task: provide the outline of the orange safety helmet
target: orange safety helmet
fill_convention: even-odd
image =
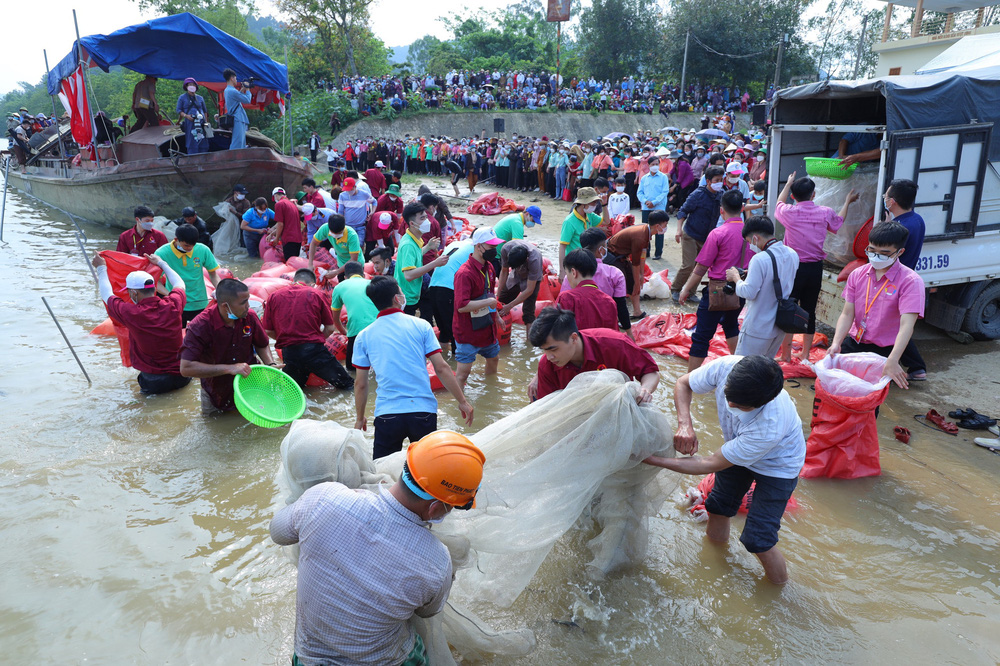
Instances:
[[[435,499],[460,509],[472,509],[475,505],[475,497],[482,479],[485,454],[465,436],[449,430],[438,430],[411,444],[407,450],[407,461],[403,473],[403,481],[416,494],[424,499]]]

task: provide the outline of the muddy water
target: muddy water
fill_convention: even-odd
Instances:
[[[277,490],[273,482],[283,430],[261,430],[235,417],[202,418],[195,386],[161,397],[141,397],[132,371],[120,367],[116,342],[86,334],[106,316],[65,216],[12,191],[0,259],[0,327],[6,340],[0,373],[0,496],[3,575],[0,579],[0,639],[6,663],[34,660],[65,663],[289,663],[293,640],[295,573],[267,536]],[[511,609],[489,615],[500,626],[528,625],[538,634],[538,651],[522,660],[493,659],[495,664],[581,664],[894,662],[991,664],[1000,661],[998,563],[1000,458],[971,445],[971,438],[941,436],[914,423],[910,417],[945,395],[962,396],[990,364],[996,370],[995,346],[961,348],[939,341],[931,343],[933,362],[954,370],[904,396],[893,389],[881,420],[883,476],[859,481],[801,481],[797,494],[802,509],[783,524],[781,547],[788,558],[792,582],[781,590],[762,582],[758,564],[733,539],[727,550],[705,544],[703,526],[691,521],[674,497],[653,520],[649,557],[639,569],[594,585],[582,575],[589,529],[585,526],[559,543],[545,567]],[[471,376],[469,391],[480,426],[520,408],[535,361],[520,328],[502,353],[499,377]],[[329,389],[312,389],[306,417],[353,422],[351,396]],[[704,451],[719,447],[711,399],[699,399],[695,407]],[[46,295],[94,381],[88,387],[42,305]],[[655,402],[672,415],[670,385],[685,369],[676,358],[658,358],[664,377]],[[546,224],[536,238],[551,257],[564,207],[546,203]],[[88,252],[113,247],[117,231],[84,224]],[[806,422],[813,402],[808,381],[790,390]],[[441,394],[441,426],[456,426],[457,408],[448,394]],[[986,382],[974,405],[982,411],[997,407],[996,387]],[[908,447],[890,437],[896,422],[913,427],[914,438]],[[225,261],[241,276],[254,270],[246,261]]]

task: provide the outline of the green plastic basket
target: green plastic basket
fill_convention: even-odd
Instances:
[[[294,380],[288,375],[276,368],[264,365],[253,365],[249,376],[236,375],[234,382],[234,395],[236,408],[248,421],[260,427],[275,428],[289,423],[301,417],[304,412],[306,404],[304,393]]]
[[[857,167],[857,163],[853,164],[845,169],[840,164],[841,160],[836,158],[804,157],[807,175],[815,177],[821,177],[831,179],[842,180],[850,177]]]

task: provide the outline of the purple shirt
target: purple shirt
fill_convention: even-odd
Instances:
[[[675,163],[675,167],[673,175],[677,184],[681,188],[688,188],[695,180],[690,164],[684,159],[678,159]]]
[[[801,263],[823,261],[826,255],[823,246],[827,232],[836,233],[845,221],[829,207],[816,205],[813,201],[803,201],[793,205],[778,201],[775,210],[775,218],[785,226],[784,244],[797,252]]]
[[[728,268],[733,267],[746,268],[749,261],[750,251],[747,244],[742,237],[743,221],[742,217],[729,218],[722,226],[714,229],[709,233],[704,245],[698,255],[696,260],[698,264],[708,267],[708,278],[713,279],[725,279],[725,273]]]
[[[924,315],[925,295],[924,282],[916,272],[897,261],[886,272],[882,279],[876,281],[874,268],[869,264],[857,268],[850,274],[843,292],[843,298],[854,305],[854,318],[849,335],[856,340],[859,328],[864,324],[864,331],[859,342],[872,344],[882,347],[893,347],[898,333],[902,314],[915,313],[920,317]]]
[[[613,298],[624,297],[626,293],[624,274],[618,268],[604,264],[601,260],[598,259],[597,270],[593,278],[592,278],[600,290]],[[561,286],[560,293],[569,291],[572,288],[569,283],[568,278],[565,278]]]

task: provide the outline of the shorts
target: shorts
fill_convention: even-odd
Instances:
[[[373,459],[378,459],[401,450],[404,439],[408,439],[411,444],[437,430],[437,413],[421,412],[386,414],[375,417],[373,423],[374,428],[373,445]]]
[[[500,348],[499,342],[495,341],[491,345],[484,347],[477,347],[473,345],[456,341],[455,356],[457,362],[470,364],[475,362],[477,355],[481,355],[487,359],[492,359],[498,356]]]
[[[715,473],[715,484],[705,501],[705,508],[709,513],[729,517],[735,516],[752,483],[756,483],[751,499],[745,525],[740,538],[747,551],[754,554],[766,552],[776,545],[782,517],[789,499],[797,484],[798,478],[787,479],[763,475],[741,466],[734,466]]]
[[[182,388],[190,383],[191,377],[184,377],[178,374],[157,374],[141,372],[137,377],[137,381],[143,394],[151,395],[165,393]]]

